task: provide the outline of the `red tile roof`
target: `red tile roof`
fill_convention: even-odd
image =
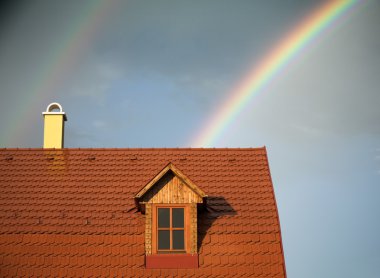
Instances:
[[[36,149],[0,149],[0,276],[72,276],[177,277],[277,277],[286,277],[279,221],[265,147],[248,149],[64,149],[60,150]],[[208,195],[208,211],[200,214],[198,219],[199,269],[144,269],[144,215],[136,211],[133,196],[170,162],[175,164],[179,169]]]

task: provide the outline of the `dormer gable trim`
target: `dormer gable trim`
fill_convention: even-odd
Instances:
[[[207,196],[203,190],[202,190],[187,177],[176,167],[171,163],[170,163],[162,169],[159,173],[140,190],[134,197],[136,201],[144,196],[164,175],[170,171],[172,171],[174,175],[175,175],[184,182],[184,184],[188,186],[191,190],[202,198],[202,199],[207,198]]]

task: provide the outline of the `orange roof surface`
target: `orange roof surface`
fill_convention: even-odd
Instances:
[[[88,277],[234,277],[286,277],[279,220],[265,147],[246,149],[63,149],[59,150],[39,149],[0,149],[0,276],[26,276],[61,277],[65,276]],[[172,163],[208,195],[206,211],[198,215],[199,269],[146,269],[144,247],[145,216],[136,211],[133,196],[165,167],[168,163]]]

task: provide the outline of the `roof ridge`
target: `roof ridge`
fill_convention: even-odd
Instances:
[[[183,148],[179,147],[173,148],[175,147],[168,147],[150,148],[152,147],[146,148],[90,148],[63,148],[59,149],[51,148],[0,148],[0,151],[44,151],[42,150],[49,151],[69,151],[73,150],[88,151],[112,151],[135,150],[141,151],[145,150],[154,151],[156,150],[158,151],[167,150],[171,151],[180,150],[180,151],[187,150],[191,151],[193,150],[216,151],[225,151],[230,150],[235,151],[239,151],[262,150],[266,150],[265,146],[261,147],[242,147],[244,148],[236,147],[231,147],[219,148],[215,147],[211,148],[204,148],[200,147],[200,148],[185,147]]]

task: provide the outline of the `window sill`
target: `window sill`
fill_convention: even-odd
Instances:
[[[198,254],[154,254],[150,255],[146,255],[145,260],[146,268],[151,269],[185,269],[198,268]]]

